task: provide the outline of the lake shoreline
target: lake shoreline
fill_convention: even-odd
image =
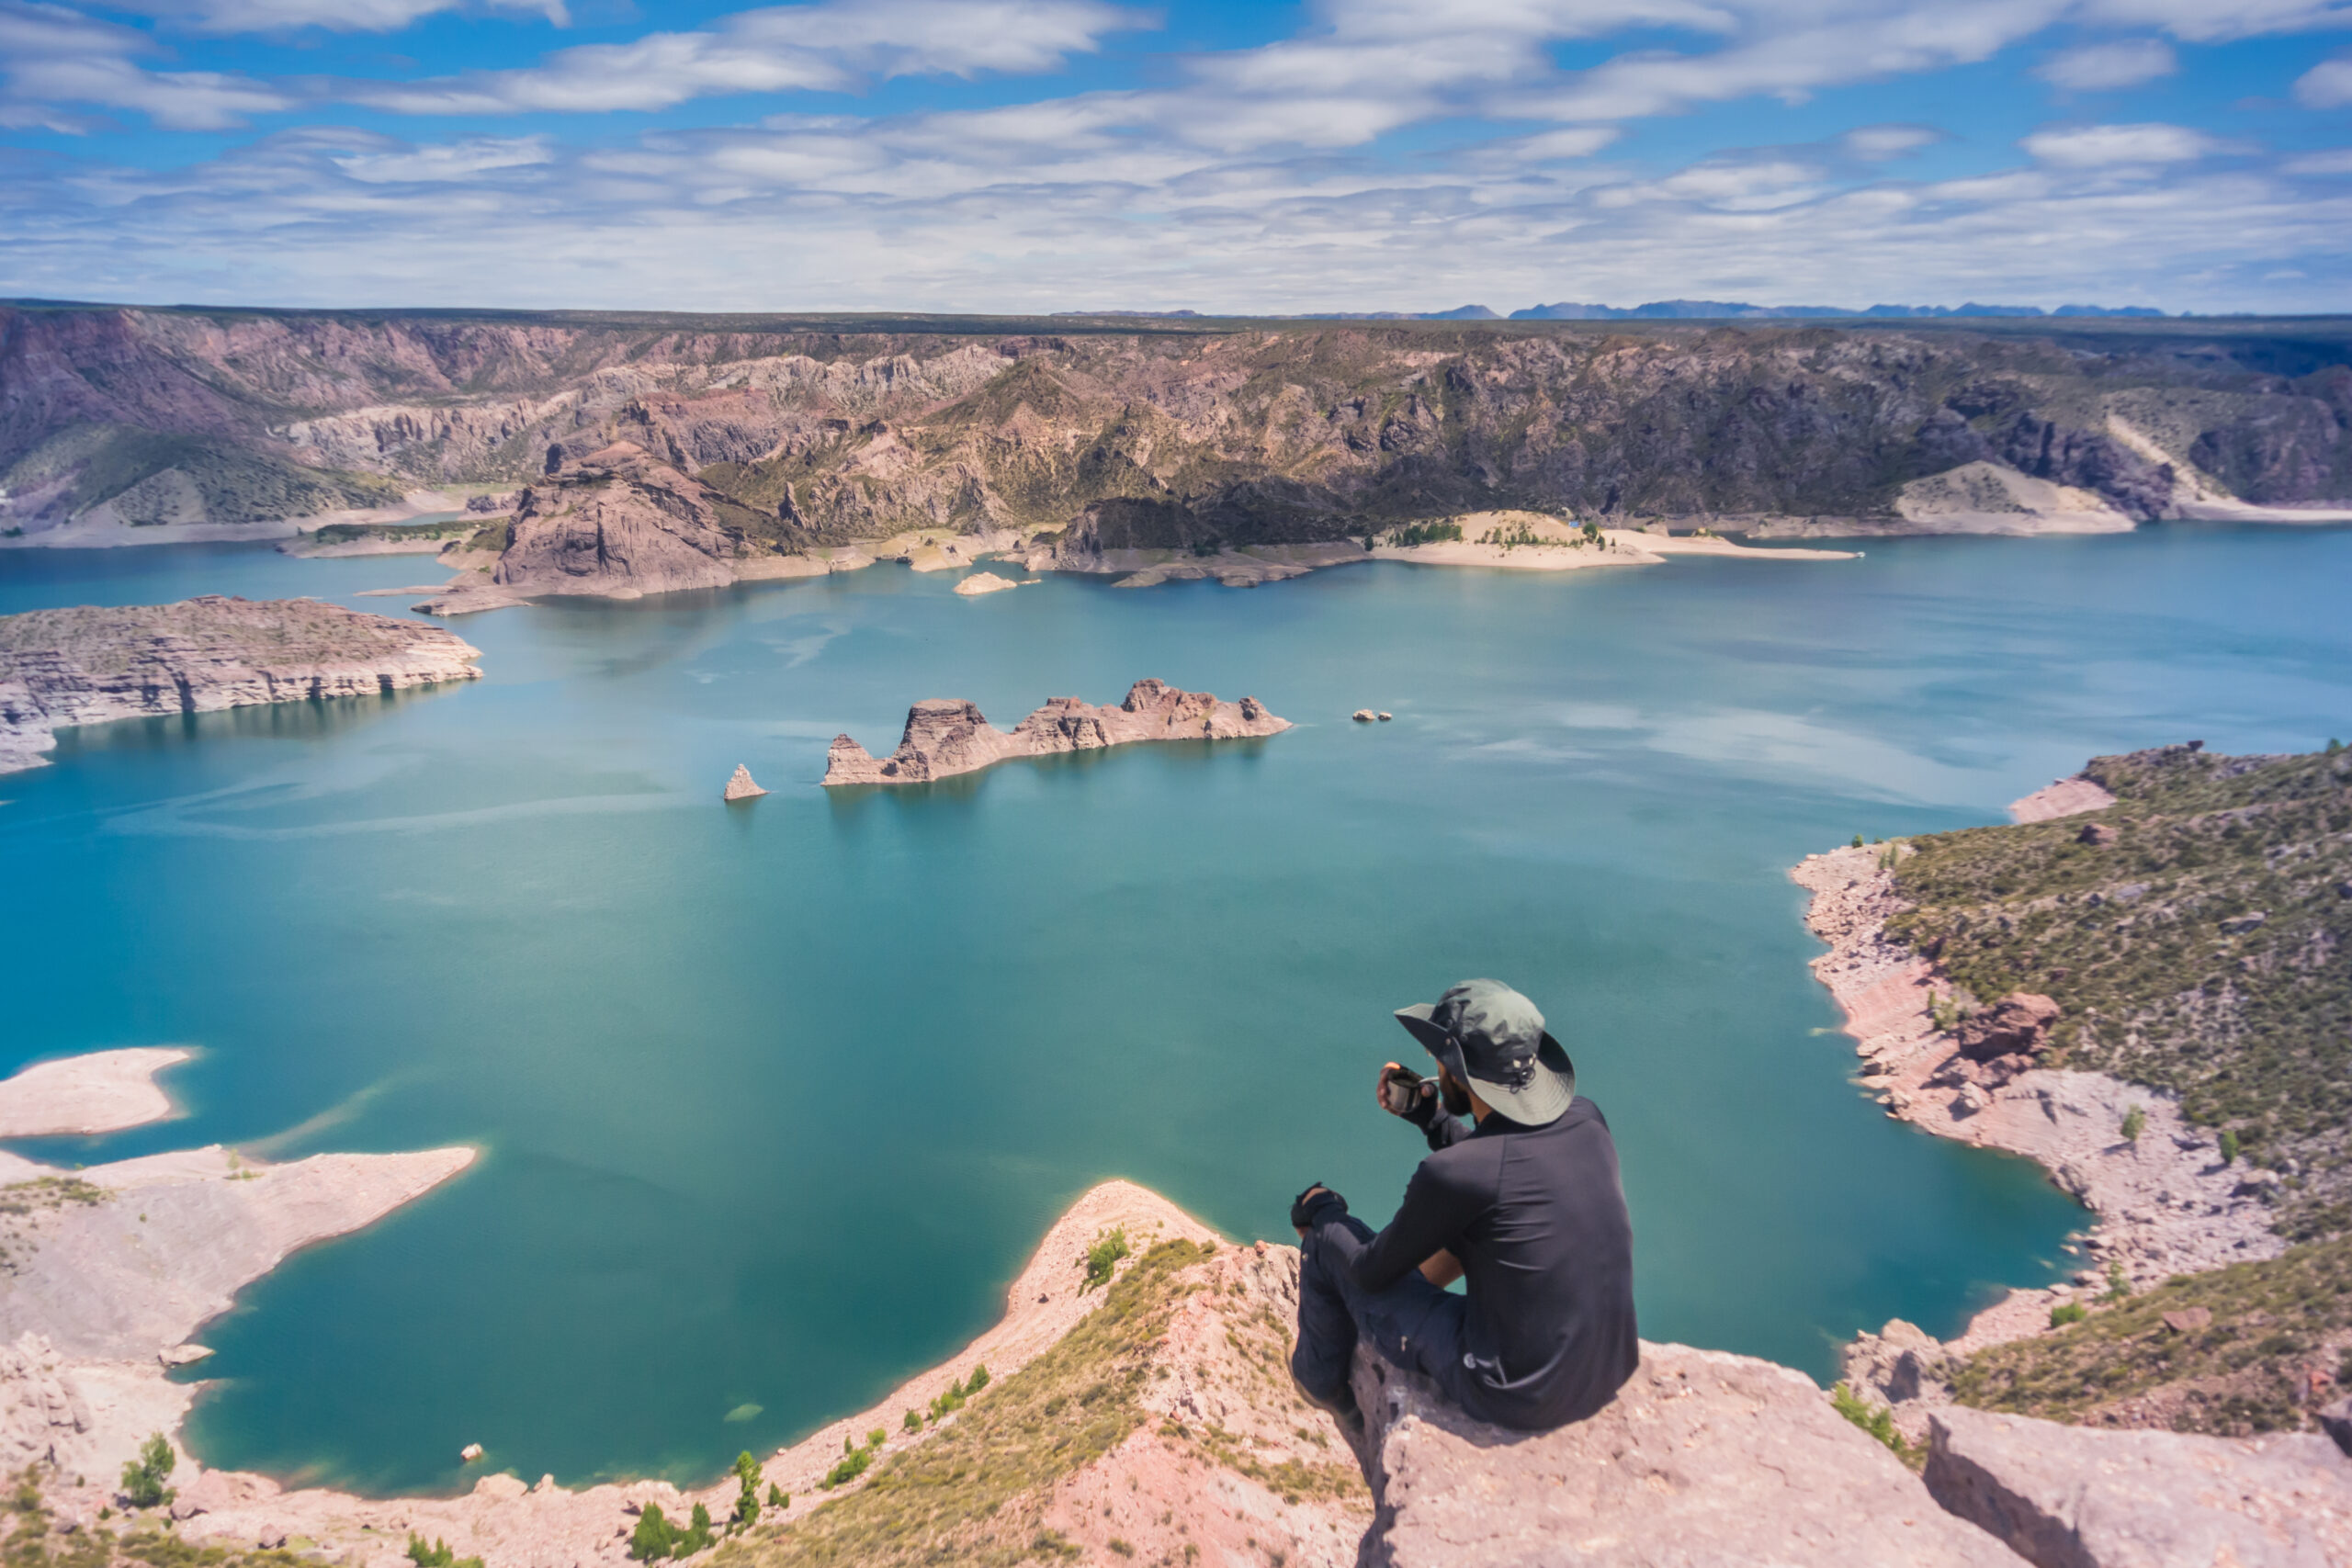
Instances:
[[[734,1477],[687,1489],[662,1480],[609,1481],[574,1490],[495,1470],[458,1495],[368,1497],[330,1487],[288,1486],[265,1473],[208,1468],[186,1448],[185,1422],[206,1385],[168,1376],[212,1353],[192,1338],[242,1291],[302,1247],[369,1226],[472,1166],[477,1151],[463,1147],[390,1155],[321,1155],[277,1167],[213,1146],[62,1172],[0,1150],[0,1181],[76,1184],[74,1196],[15,1225],[7,1238],[17,1267],[0,1286],[0,1393],[14,1414],[0,1424],[0,1445],[12,1467],[51,1461],[43,1499],[63,1525],[90,1529],[115,1501],[114,1479],[151,1433],[164,1433],[178,1456],[168,1512],[182,1539],[238,1548],[307,1540],[363,1568],[400,1568],[412,1530],[508,1565],[623,1564],[636,1514],[654,1505],[682,1526],[698,1502],[723,1522],[735,1506]],[[1114,1179],[1091,1187],[1055,1220],[1007,1290],[1002,1315],[948,1358],[905,1379],[867,1407],[828,1422],[762,1461],[762,1483],[790,1494],[790,1506],[763,1515],[768,1524],[804,1515],[850,1489],[821,1484],[847,1448],[881,1430],[887,1457],[952,1426],[953,1413],[910,1433],[902,1422],[986,1366],[992,1380],[1011,1375],[1057,1343],[1109,1294],[1087,1284],[1087,1248],[1114,1229],[1125,1234],[1133,1257],[1170,1239],[1229,1248],[1231,1243],[1159,1194]],[[115,1131],[153,1122],[172,1108],[153,1075],[189,1056],[187,1051],[137,1048],[41,1064],[0,1085],[0,1111],[10,1138]],[[223,1292],[208,1295],[153,1280],[156,1257],[206,1259]],[[136,1233],[103,1223],[117,1201],[135,1192],[142,1210]],[[214,1194],[223,1183],[243,1203],[225,1206]]]
[[[1810,894],[1805,924],[1829,948],[1809,965],[1838,1004],[1861,1062],[1859,1081],[1892,1116],[1937,1136],[2032,1158],[2093,1216],[2081,1244],[2089,1256],[2073,1280],[2047,1288],[2016,1287],[1977,1313],[1942,1351],[1960,1355],[2050,1330],[2049,1313],[2057,1305],[2093,1299],[2107,1289],[2113,1269],[2135,1291],[2177,1274],[2277,1256],[2287,1244],[2270,1229],[2270,1212],[2215,1155],[2212,1137],[2185,1122],[2175,1095],[2096,1073],[2032,1066],[1997,1089],[1944,1087],[1935,1080],[1960,1050],[1958,1039],[1936,1024],[1930,1000],[1951,988],[1933,963],[1888,937],[1885,922],[1904,907],[1881,846],[1860,846],[1807,856],[1788,875]],[[1927,1337],[1898,1319],[1857,1346],[1862,1355]],[[2013,805],[2012,812],[2029,818],[2056,785]],[[2124,1137],[2120,1124],[2133,1107],[2145,1118],[2136,1139]]]

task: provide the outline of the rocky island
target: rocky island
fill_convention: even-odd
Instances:
[[[1291,722],[1270,714],[1254,696],[1224,703],[1208,694],[1185,692],[1153,678],[1136,682],[1117,707],[1096,707],[1073,697],[1054,697],[1006,733],[989,725],[975,704],[958,699],[930,699],[911,705],[898,750],[879,761],[845,733],[831,741],[823,783],[826,786],[915,784],[972,772],[1008,759],[1095,750],[1134,742],[1264,737],[1290,728]]]
[[[275,703],[379,694],[418,686],[479,678],[478,651],[443,628],[358,612],[313,600],[259,601],[209,595],[159,606],[54,608],[0,617],[0,773],[41,765],[57,728],[127,718],[205,712]]]

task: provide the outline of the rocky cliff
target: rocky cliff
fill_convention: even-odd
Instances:
[[[102,509],[135,525],[262,517],[375,503],[409,487],[530,481],[625,440],[794,537],[839,544],[920,528],[1066,530],[1087,550],[1219,548],[1345,539],[1382,523],[1513,506],[1611,519],[1700,517],[1806,531],[2015,531],[2126,525],[2132,519],[2352,503],[2352,343],[2313,323],[2045,323],[2000,331],[1879,326],[1200,322],[1102,331],[1084,324],[944,320],[905,326],[789,319],[6,309],[0,316],[0,526],[34,542]]]
[[[899,746],[888,758],[876,760],[847,734],[836,737],[830,750],[824,785],[915,784],[976,771],[1007,759],[1088,750],[1136,742],[1263,737],[1292,728],[1290,722],[1271,714],[1253,697],[1224,703],[1208,694],[1184,692],[1154,678],[1136,682],[1119,705],[1097,707],[1074,697],[1054,697],[1006,733],[990,727],[976,705],[960,699],[930,699],[910,706]]]
[[[40,765],[58,728],[130,717],[194,713],[307,699],[371,695],[439,682],[477,679],[477,650],[444,629],[310,600],[260,601],[209,595],[167,605],[44,610],[0,617],[0,773]]]

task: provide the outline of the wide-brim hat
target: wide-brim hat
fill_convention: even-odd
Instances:
[[[1431,1055],[1495,1111],[1521,1125],[1544,1126],[1556,1120],[1574,1101],[1577,1079],[1573,1064],[1559,1043],[1545,1030],[1543,1015],[1526,997],[1496,980],[1474,979],[1450,987],[1435,1004],[1417,1004],[1395,1010],[1397,1021]]]

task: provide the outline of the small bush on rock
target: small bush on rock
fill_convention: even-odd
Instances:
[[[164,1484],[175,1466],[175,1456],[165,1438],[161,1433],[152,1435],[141,1447],[139,1459],[126,1463],[122,1471],[121,1493],[130,1507],[142,1508],[164,1506],[173,1501],[177,1493]]]

